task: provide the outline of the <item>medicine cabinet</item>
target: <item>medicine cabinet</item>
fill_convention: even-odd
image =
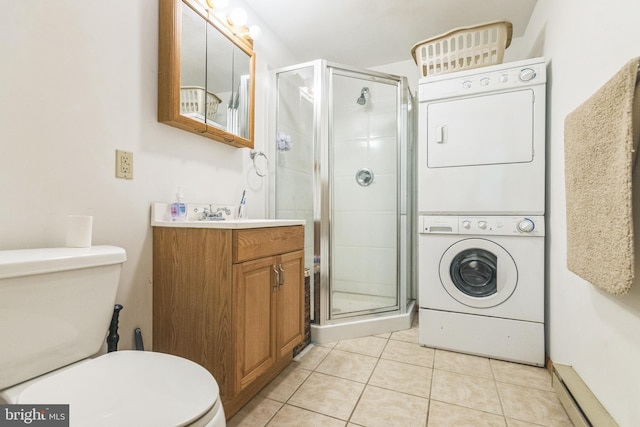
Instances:
[[[254,114],[255,56],[250,39],[237,36],[230,25],[225,25],[197,0],[159,0],[159,64],[158,87],[158,121],[188,131],[237,147],[254,147]]]

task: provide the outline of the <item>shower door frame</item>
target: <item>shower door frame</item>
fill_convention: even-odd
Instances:
[[[413,202],[410,193],[413,186],[411,175],[414,168],[410,156],[408,121],[407,115],[411,113],[411,106],[407,109],[405,104],[411,104],[408,83],[406,78],[379,72],[352,67],[323,60],[315,60],[274,70],[274,98],[277,99],[277,74],[312,67],[315,85],[314,92],[321,95],[315,97],[313,103],[313,149],[314,153],[313,172],[313,230],[314,259],[319,258],[319,283],[314,283],[314,268],[311,269],[311,281],[315,286],[319,286],[319,301],[314,301],[314,306],[319,305],[320,309],[314,311],[320,316],[313,319],[313,323],[319,325],[339,324],[359,319],[376,318],[396,314],[405,314],[412,307],[415,291],[413,282],[414,272],[412,259],[416,259],[414,246],[415,216],[413,212]],[[345,313],[337,316],[331,316],[331,231],[333,207],[330,178],[331,170],[330,160],[332,141],[331,123],[332,101],[331,93],[332,85],[332,76],[335,71],[344,76],[357,78],[366,81],[381,82],[396,85],[396,101],[397,180],[396,225],[396,306]],[[271,217],[276,217],[276,204],[271,202],[275,197],[269,200]],[[403,243],[401,220],[402,215],[406,215],[405,235]],[[270,180],[270,194],[275,194],[276,177]],[[272,146],[272,158],[276,159],[276,149]],[[270,122],[275,124],[278,117],[274,117]],[[277,130],[272,130],[271,134],[275,136]]]
[[[400,80],[392,79],[389,75],[356,69],[335,64],[327,63],[324,69],[326,75],[322,82],[326,82],[325,103],[327,124],[322,128],[327,130],[326,139],[323,144],[326,149],[321,155],[321,176],[319,181],[321,185],[321,207],[320,240],[325,242],[329,262],[323,264],[322,259],[328,259],[321,256],[320,270],[321,308],[321,324],[328,324],[365,316],[382,315],[400,310],[401,303],[400,260],[400,234],[401,178],[400,180],[401,166],[400,161],[401,157],[400,130],[399,114],[400,109],[401,91]],[[366,87],[368,83],[377,83],[393,85],[396,91],[396,136],[396,199],[395,203],[396,221],[396,239],[395,280],[396,287],[395,304],[378,308],[370,308],[345,312],[339,314],[333,313],[334,304],[333,295],[334,278],[332,274],[332,257],[336,255],[331,249],[333,245],[332,239],[334,207],[333,186],[335,182],[335,176],[332,180],[334,157],[334,125],[332,121],[334,114],[334,99],[333,94],[334,76],[338,76],[360,80]],[[326,303],[322,305],[322,297],[326,298]],[[323,266],[327,271],[323,275]]]

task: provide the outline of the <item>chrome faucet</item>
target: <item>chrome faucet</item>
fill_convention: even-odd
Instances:
[[[220,207],[222,208],[217,208],[215,215],[217,215],[222,216],[222,212],[223,212],[227,215],[230,215],[231,213],[230,209],[227,207]]]
[[[199,220],[220,221],[225,219],[222,214],[230,215],[231,213],[230,209],[226,207],[217,208],[215,212],[210,204],[208,209],[205,207],[203,211],[200,215]]]

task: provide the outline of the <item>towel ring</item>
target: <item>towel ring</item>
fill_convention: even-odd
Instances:
[[[250,156],[253,162],[253,165],[257,175],[261,177],[265,177],[268,174],[269,170],[269,166],[268,159],[265,153],[261,151],[250,150]],[[264,172],[260,171],[256,163],[256,158],[261,156],[265,158],[266,166]]]

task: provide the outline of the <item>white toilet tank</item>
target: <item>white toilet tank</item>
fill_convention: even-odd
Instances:
[[[122,263],[126,261],[126,253],[124,249],[112,246],[95,246],[88,248],[58,248],[11,250],[0,251],[0,336],[2,340],[2,350],[0,354],[0,390],[27,380],[98,353],[105,342],[114,307]]]

